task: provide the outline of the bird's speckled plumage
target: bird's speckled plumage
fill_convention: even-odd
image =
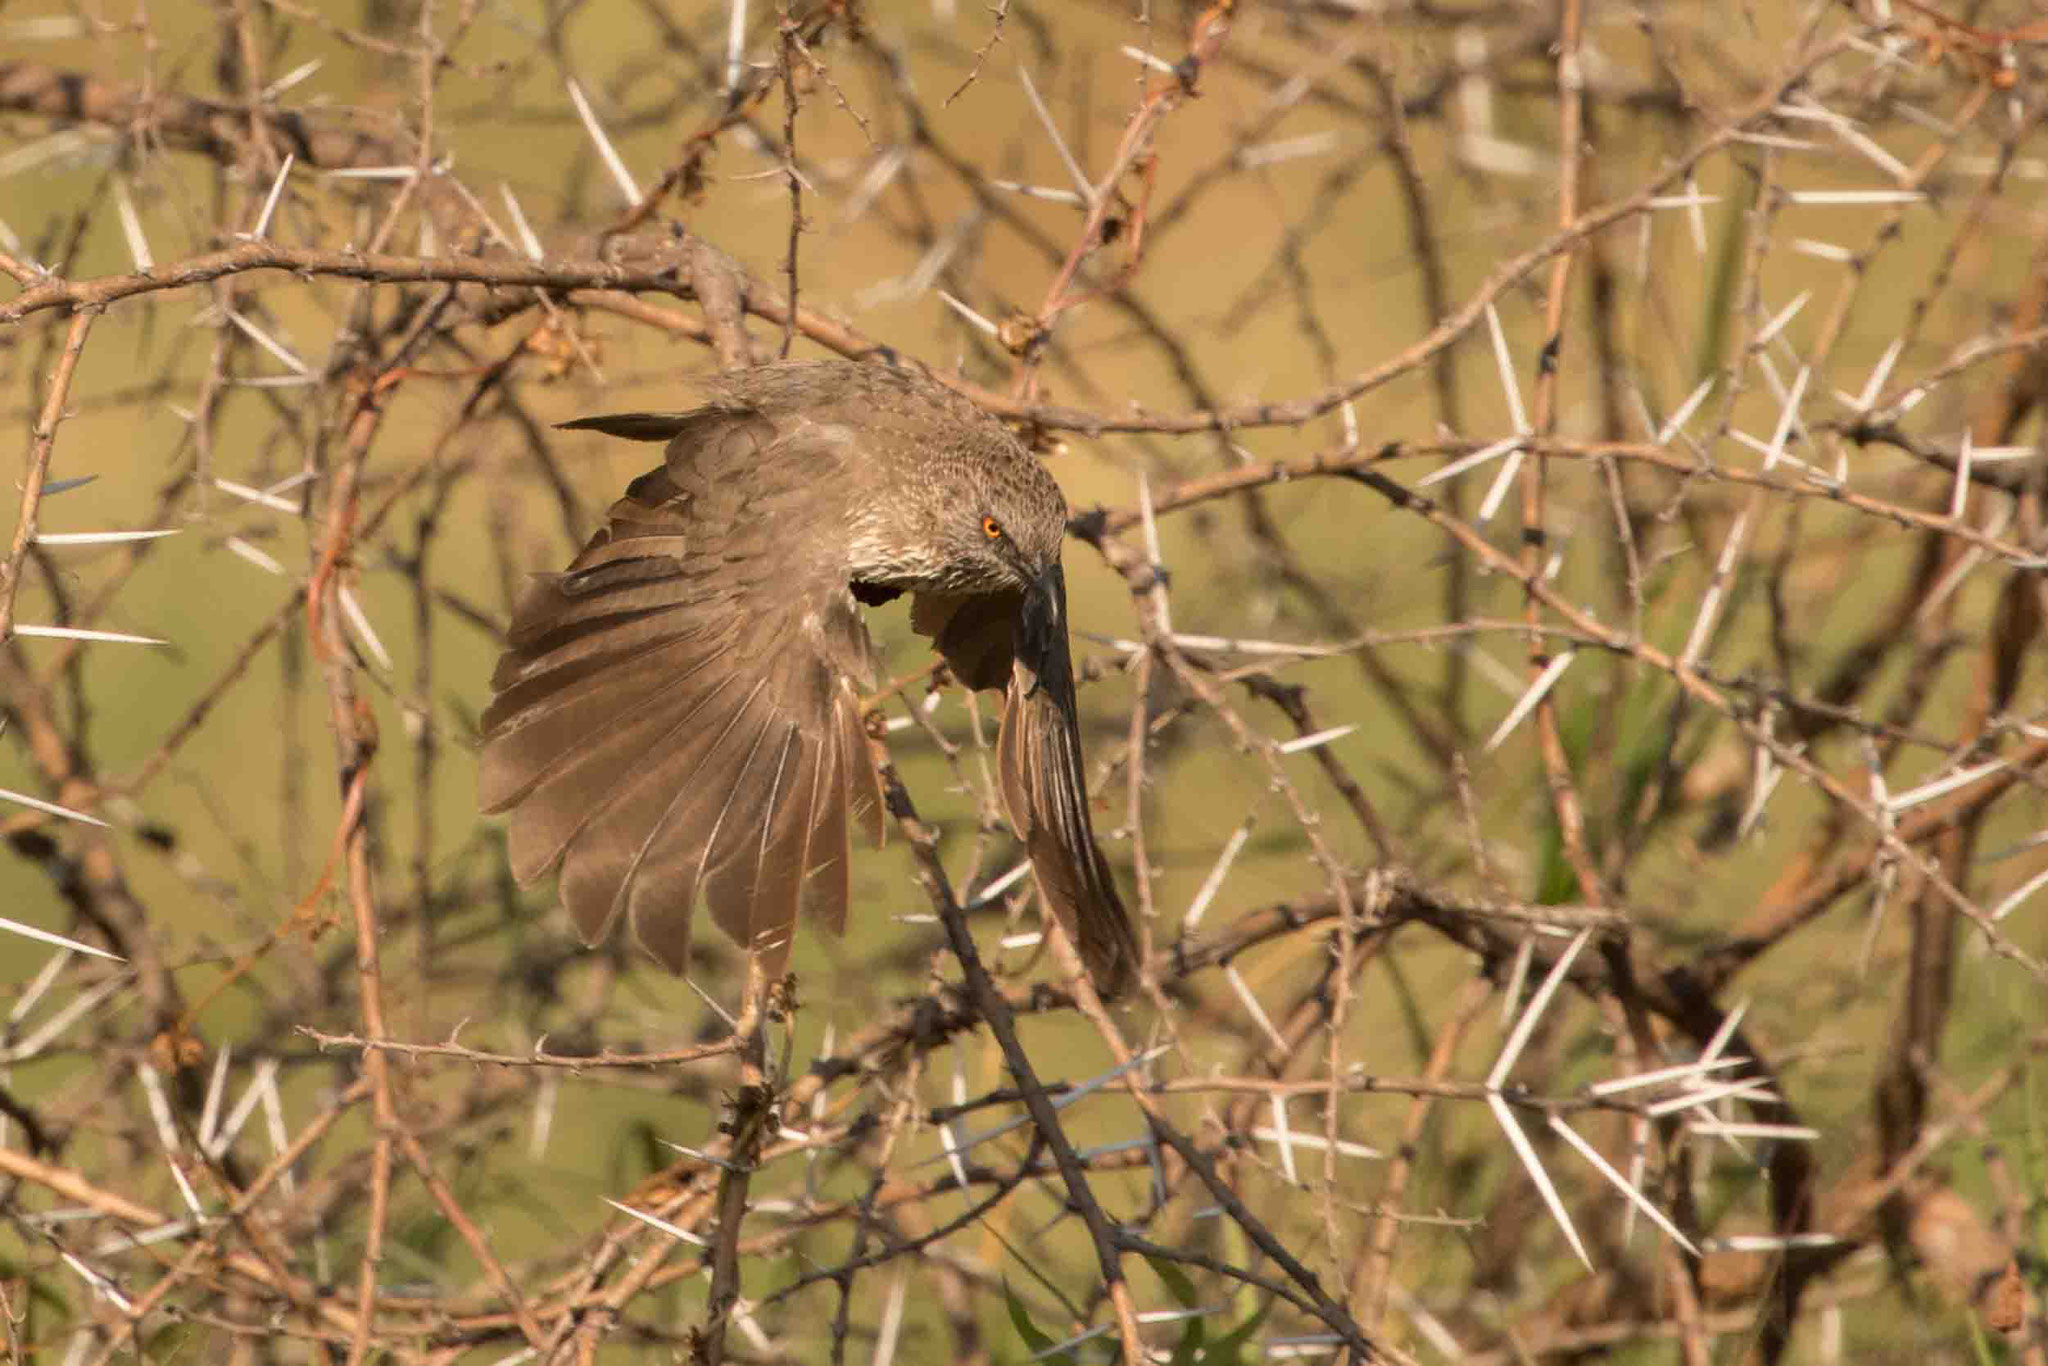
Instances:
[[[562,898],[583,934],[594,941],[624,914],[643,944],[675,971],[686,966],[693,906],[705,901],[718,925],[780,973],[799,905],[836,932],[847,914],[848,815],[863,818],[877,842],[884,832],[879,786],[859,718],[855,683],[872,684],[875,660],[858,607],[913,593],[913,621],[971,687],[1008,687],[998,761],[1004,798],[1046,895],[1106,995],[1123,990],[1136,966],[1136,943],[1091,829],[1080,755],[1059,557],[1067,507],[1051,475],[1000,425],[952,391],[904,370],[842,362],[777,364],[698,380],[705,404],[688,412],[625,414],[567,424],[668,445],[663,465],[636,478],[567,572],[542,578],[518,609],[484,720],[483,807],[509,813],[513,871],[524,881],[560,866]]]

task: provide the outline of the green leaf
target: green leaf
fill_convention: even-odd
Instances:
[[[1052,1278],[1041,1269],[993,1225],[989,1225],[986,1230],[1005,1250],[1065,1311],[1072,1321],[1082,1321],[1085,1317],[1083,1312]]]
[[[1010,1286],[1005,1276],[1002,1283],[1007,1310],[1013,1325],[1032,1357],[1038,1358],[1054,1345],[1055,1340],[1040,1329],[1033,1321],[1026,1305]],[[1065,1366],[1078,1366],[1070,1350],[1041,1358]]]
[[[1198,1295],[1195,1285],[1182,1267],[1167,1258],[1148,1255],[1146,1259],[1174,1299],[1183,1309],[1192,1310],[1198,1308]],[[1181,1334],[1171,1357],[1171,1366],[1194,1366],[1205,1359],[1204,1348],[1206,1337],[1203,1317],[1194,1317],[1184,1321]]]
[[[1270,1299],[1242,1324],[1216,1340],[1199,1359],[1201,1366],[1245,1366],[1246,1360],[1244,1352],[1250,1338],[1261,1326],[1270,1312],[1273,1303]],[[1256,1359],[1261,1355],[1255,1351],[1252,1358]]]
[[[1748,214],[1756,198],[1756,181],[1747,180],[1747,192],[1727,195],[1710,239],[1709,277],[1701,312],[1706,324],[1699,339],[1694,368],[1696,382],[1720,370],[1728,343],[1728,329],[1737,311],[1736,300],[1742,276],[1741,267],[1747,242]]]
[[[1198,1302],[1196,1290],[1191,1280],[1179,1265],[1165,1258],[1147,1254],[1146,1259],[1174,1299],[1183,1309],[1194,1309]]]

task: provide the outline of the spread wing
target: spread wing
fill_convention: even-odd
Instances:
[[[848,808],[854,808],[879,841],[883,808],[852,681],[873,676],[872,649],[843,575],[800,533],[807,491],[831,452],[805,448],[806,436],[753,413],[715,410],[683,415],[639,414],[574,423],[642,440],[671,439],[665,464],[637,478],[566,573],[541,577],[518,608],[483,721],[482,807],[509,814],[512,871],[524,883],[560,866],[560,896],[586,941],[597,941],[623,914],[644,946],[675,972],[686,968],[694,908],[701,899],[735,942],[761,953],[771,979],[783,971],[799,906],[836,932],[844,927],[848,897]]]
[[[999,782],[1009,819],[1023,841],[1041,891],[1078,950],[1100,994],[1110,999],[1128,990],[1139,963],[1139,950],[1109,867],[1094,839],[1080,746],[1075,691],[1066,632],[1063,578],[1055,572],[1044,601],[1027,606],[1023,593],[964,598],[921,592],[913,603],[913,627],[930,637],[960,680],[977,689],[1008,686],[998,746]]]

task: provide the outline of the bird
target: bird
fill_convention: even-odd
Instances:
[[[482,720],[480,807],[507,816],[510,869],[523,885],[558,869],[560,899],[584,940],[595,945],[622,921],[656,961],[685,973],[697,904],[776,981],[785,970],[799,912],[837,936],[848,918],[851,821],[882,845],[887,805],[862,718],[860,690],[874,688],[878,663],[862,611],[910,594],[912,622],[966,687],[1006,692],[996,754],[1001,800],[1043,894],[1102,996],[1114,999],[1135,981],[1140,950],[1093,830],[1080,741],[1061,552],[1068,505],[1045,466],[997,419],[936,381],[898,364],[832,360],[786,361],[698,377],[699,407],[587,417],[561,425],[666,446],[662,463],[633,480],[565,572],[537,575],[515,610]]]

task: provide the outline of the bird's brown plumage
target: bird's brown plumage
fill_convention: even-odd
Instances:
[[[998,423],[932,381],[885,367],[829,362],[764,366],[703,381],[709,402],[690,412],[616,415],[569,424],[668,445],[664,464],[636,479],[565,573],[542,577],[518,608],[484,723],[482,806],[509,814],[512,869],[523,882],[560,865],[562,898],[582,934],[594,941],[623,915],[643,944],[674,971],[686,966],[694,906],[701,900],[722,929],[780,973],[800,908],[836,932],[846,922],[850,814],[879,842],[884,830],[881,791],[859,716],[856,684],[873,684],[874,656],[857,604],[913,593],[913,621],[970,687],[1008,689],[998,755],[1002,794],[1046,896],[1105,995],[1127,988],[1138,953],[1109,869],[1093,838],[1080,753],[1059,554],[1066,507],[1049,475]]]

